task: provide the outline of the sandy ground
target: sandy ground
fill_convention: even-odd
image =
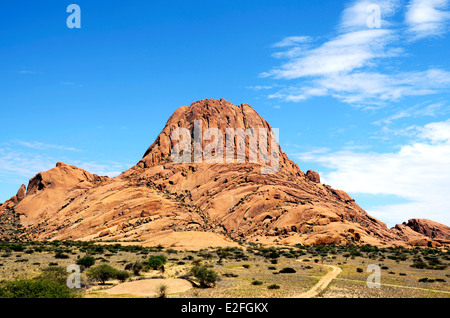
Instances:
[[[126,282],[115,286],[113,288],[101,291],[113,295],[124,295],[147,296],[154,296],[158,294],[157,290],[160,285],[165,285],[168,287],[167,294],[177,293],[186,291],[192,288],[192,284],[186,280],[180,279],[146,279],[144,280],[139,280],[130,282]]]
[[[147,239],[141,244],[144,246],[155,246],[159,244],[176,249],[187,249],[198,250],[210,247],[235,247],[239,246],[238,243],[232,241],[219,234],[207,232],[186,231],[180,232],[175,232],[163,231],[165,232],[155,233],[145,238]]]
[[[179,232],[167,231],[164,231],[143,236],[144,241],[136,242],[123,241],[111,242],[96,242],[99,244],[109,244],[134,245],[138,245],[146,247],[161,245],[165,247],[180,250],[188,249],[189,250],[198,250],[213,247],[213,248],[220,247],[239,247],[239,244],[219,234],[208,232],[184,231]]]

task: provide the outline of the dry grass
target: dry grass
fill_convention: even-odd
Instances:
[[[247,251],[243,246],[241,257],[224,258],[220,263],[215,249],[210,248],[200,251],[158,251],[149,249],[132,251],[122,250],[111,252],[106,249],[101,253],[94,254],[96,265],[105,264],[123,270],[126,264],[138,261],[145,262],[152,255],[165,254],[168,259],[164,272],[156,271],[141,272],[141,277],[132,276],[131,281],[154,278],[165,279],[185,278],[193,264],[193,260],[202,260],[202,263],[219,274],[219,279],[214,288],[195,288],[185,291],[169,293],[168,297],[200,298],[266,298],[291,297],[305,292],[312,288],[328,271],[322,264],[338,266],[342,271],[319,296],[327,298],[346,297],[366,297],[373,298],[404,297],[408,298],[439,297],[450,298],[450,270],[422,269],[412,268],[412,254],[404,261],[395,261],[387,257],[381,260],[379,256],[371,260],[366,253],[353,258],[344,256],[345,252],[337,249],[337,253],[330,253],[324,258],[303,249],[294,257],[282,256],[289,249],[279,250],[280,256],[276,264],[272,264],[269,258]],[[66,259],[55,258],[55,251],[45,251],[30,253],[13,251],[5,252],[0,250],[0,256],[9,255],[5,257],[0,257],[0,282],[17,278],[30,278],[36,276],[51,263],[57,263],[57,266],[64,267],[76,263],[77,259],[86,255],[85,251],[80,251],[78,246],[71,246],[65,254],[70,257]],[[87,283],[87,288],[83,289],[83,295],[89,298],[130,297],[145,297],[145,295],[135,295],[131,292],[112,296],[105,291],[122,283],[114,280],[103,286],[88,280],[82,274],[82,281]],[[378,264],[381,268],[381,288],[369,289],[365,282],[370,274],[366,270],[369,264]],[[277,273],[285,267],[293,268],[296,273]],[[419,282],[420,278],[434,279],[434,282]],[[448,265],[448,257],[441,256],[441,261]],[[268,289],[271,284],[279,285],[280,289]],[[258,284],[251,283],[258,280]]]

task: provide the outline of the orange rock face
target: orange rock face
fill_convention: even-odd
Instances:
[[[347,193],[321,184],[319,174],[313,171],[304,172],[283,153],[279,145],[270,144],[269,139],[260,139],[253,145],[248,135],[241,143],[237,138],[226,139],[227,129],[260,130],[271,136],[273,128],[247,104],[237,106],[223,100],[204,100],[180,108],[170,117],[163,130],[138,163],[116,178],[101,177],[76,167],[58,163],[55,168],[38,174],[30,180],[26,192],[23,185],[17,195],[0,206],[0,240],[47,240],[51,239],[139,241],[143,244],[185,244],[188,238],[194,241],[203,240],[211,245],[233,245],[233,239],[267,243],[297,244],[405,244],[409,241],[426,238],[432,241],[450,239],[448,228],[431,221],[411,221],[407,224],[389,230],[385,224],[368,215]],[[193,137],[189,162],[179,163],[173,162],[173,151],[177,143],[172,137],[181,127]],[[205,153],[205,149],[215,149],[214,154],[233,150],[233,163],[222,160],[208,162],[195,160],[198,153]],[[201,123],[201,133],[203,137],[216,128],[222,133],[223,140],[212,138],[195,143],[195,124]],[[269,157],[275,154],[278,159],[276,170],[263,175],[261,168],[270,165]],[[267,141],[267,152],[262,151],[260,146]],[[250,162],[253,155],[256,161]],[[190,245],[199,246],[199,242]]]

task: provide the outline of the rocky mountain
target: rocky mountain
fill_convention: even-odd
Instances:
[[[403,222],[401,225],[396,225],[392,232],[395,232],[410,245],[434,246],[443,244],[448,246],[450,235],[450,227],[430,220],[424,219],[411,219],[407,222]]]
[[[115,178],[97,176],[79,168],[61,163],[49,171],[40,173],[30,180],[28,187],[22,186],[14,197],[0,205],[0,240],[90,240],[138,242],[145,245],[221,246],[235,244],[236,239],[271,244],[352,244],[441,245],[450,243],[449,228],[436,222],[415,219],[391,229],[368,214],[345,192],[321,183],[319,174],[313,171],[304,172],[282,152],[281,148],[274,140],[275,130],[248,104],[236,106],[225,100],[206,99],[180,108],[170,117],[162,131],[137,164]],[[174,155],[182,156],[183,162],[174,162]]]

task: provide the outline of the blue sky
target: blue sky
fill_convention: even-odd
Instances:
[[[268,1],[54,1],[5,1],[0,4],[0,99],[2,124],[0,128],[0,202],[8,199],[36,173],[50,169],[59,161],[79,166],[93,173],[114,176],[138,162],[176,108],[206,98],[224,98],[235,104],[248,103],[275,127],[279,128],[281,148],[305,171],[311,169],[320,172],[324,183],[348,191],[367,212],[391,226],[413,217],[427,218],[450,225],[450,107],[449,103],[450,81],[449,40],[450,0]],[[81,29],[68,29],[66,6],[75,2],[81,9]],[[368,24],[368,19],[379,17],[373,3],[380,10],[380,27]]]

